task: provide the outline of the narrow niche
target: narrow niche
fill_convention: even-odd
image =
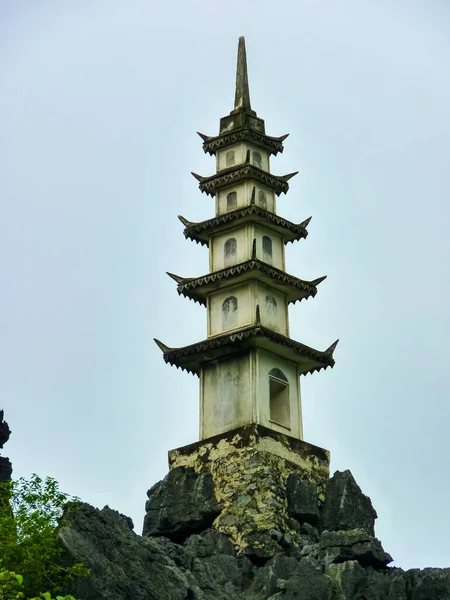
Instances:
[[[289,383],[287,378],[283,372],[278,368],[274,368],[269,373],[270,421],[289,429],[290,429],[290,412],[289,389]]]
[[[256,151],[254,151],[252,155],[252,159],[253,165],[261,169],[262,167],[262,158],[260,153]]]
[[[234,327],[237,325],[237,319],[238,301],[236,297],[230,296],[223,301],[222,308],[222,325],[223,331]]]
[[[277,312],[277,303],[274,297],[270,295],[266,295],[265,300],[266,312],[269,317],[276,316]]]
[[[267,236],[263,236],[262,241],[262,247],[263,261],[272,264],[273,257],[272,252],[272,242],[271,238]]]
[[[230,192],[227,196],[227,211],[229,211],[233,210],[237,208],[237,193],[235,192]]]
[[[224,245],[224,266],[226,267],[235,264],[237,260],[237,242],[235,238],[229,238]]]
[[[267,210],[267,202],[266,195],[264,191],[259,191],[258,194],[258,200],[259,206],[265,210]]]
[[[235,163],[235,152],[233,151],[228,151],[226,154],[226,167],[229,167],[234,165]]]

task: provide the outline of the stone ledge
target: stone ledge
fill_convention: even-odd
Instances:
[[[329,469],[330,455],[328,450],[257,424],[251,424],[169,451],[168,455],[170,469],[178,467],[192,467],[201,470],[199,462],[204,464],[209,463],[228,452],[240,449],[253,449],[272,454],[292,463],[301,469],[305,468],[314,473],[314,479],[329,480]],[[198,463],[196,467],[193,463]]]

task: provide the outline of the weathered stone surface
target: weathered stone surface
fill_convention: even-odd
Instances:
[[[92,574],[89,578],[76,579],[71,588],[66,591],[86,600],[182,600],[196,597],[193,590],[194,580],[176,563],[183,563],[184,552],[182,548],[163,538],[141,538],[132,531],[129,520],[107,507],[100,511],[84,503],[78,509],[69,511],[66,515],[66,524],[59,529],[58,538],[67,554],[67,560],[83,561],[91,570]]]
[[[0,457],[0,482],[10,481],[13,469],[12,470],[12,465],[9,459],[5,457]],[[7,422],[4,421],[4,411],[0,409],[0,448],[3,448],[3,446],[9,439],[11,432]]]
[[[326,567],[325,572],[333,582],[334,595],[332,600],[407,600],[406,585],[405,583],[404,572],[399,569],[393,569],[381,571],[377,571],[370,568],[365,568],[355,561],[350,561],[339,564],[333,564]],[[432,600],[431,596],[428,600]]]
[[[384,551],[380,541],[361,529],[355,529],[344,531],[324,531],[321,537],[319,545],[320,549],[319,558],[324,564],[337,563],[356,560],[363,566],[370,566],[378,569],[383,568],[393,560],[391,556]]]
[[[437,600],[450,600],[450,568],[440,569],[427,568],[421,571],[415,569],[406,573],[407,579],[407,588],[410,594],[407,600]]]
[[[329,454],[326,450],[255,424],[251,424],[169,452],[169,462],[171,470],[182,468],[193,468],[195,472],[212,474],[215,494],[222,511],[213,524],[215,529],[231,537],[235,549],[244,552],[258,564],[283,551],[300,524],[288,515],[286,480],[293,473],[301,473],[302,479],[312,483],[317,491],[317,496],[322,502],[329,475]]]
[[[259,566],[253,563],[242,553],[237,555],[229,537],[211,529],[189,536],[182,545],[163,537],[141,537],[133,532],[131,520],[108,508],[98,510],[84,504],[66,514],[65,523],[59,530],[59,540],[66,552],[66,560],[82,561],[93,570],[90,578],[77,580],[65,591],[85,600],[341,600],[450,600],[450,569],[427,569],[423,571],[414,570],[406,573],[399,569],[377,569],[363,565],[351,556],[361,554],[357,546],[374,541],[366,532],[359,530],[323,533],[318,544],[310,545],[310,554],[302,556],[290,556],[280,553]],[[338,548],[340,563],[328,563],[319,556],[321,552],[331,552]],[[346,554],[342,549],[351,547],[354,551]]]
[[[4,411],[0,409],[0,448],[3,448],[4,444],[8,441],[11,432],[7,422],[5,421],[4,420]]]
[[[319,507],[318,503],[317,490],[316,486],[303,479],[299,473],[293,473],[288,478],[286,484],[287,508],[289,516],[294,518],[301,523],[307,523],[317,527],[319,521]]]
[[[0,482],[10,481],[11,480],[12,470],[12,465],[9,459],[4,457],[0,457]]]
[[[310,561],[302,560],[298,567],[297,573],[291,578],[286,581],[283,594],[277,595],[282,600],[332,600],[333,583],[330,577],[324,574],[322,570],[315,565]],[[278,597],[276,595],[273,600]]]
[[[354,529],[362,529],[373,536],[374,534],[374,522],[377,517],[377,513],[373,507],[370,498],[364,495],[354,479],[350,471],[341,472],[337,471],[329,481],[328,481],[325,500],[321,514],[323,529],[332,531]]]
[[[191,534],[202,531],[210,527],[214,520],[220,513],[220,508],[216,499],[211,474],[198,474],[192,469],[172,469],[164,480],[153,486],[148,492],[148,500],[146,504],[146,515],[144,520],[143,535],[165,536],[173,540],[181,541]]]

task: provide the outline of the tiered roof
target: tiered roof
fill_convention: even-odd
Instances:
[[[257,305],[255,324],[228,333],[212,336],[205,340],[180,348],[172,348],[155,339],[163,354],[166,362],[198,375],[202,364],[236,354],[246,352],[253,348],[261,348],[288,359],[298,365],[301,375],[334,366],[333,354],[338,340],[325,351],[315,350],[273,330],[261,325]],[[176,282],[178,293],[204,305],[209,294],[219,288],[221,284],[233,285],[242,283],[250,279],[260,281],[285,294],[288,302],[295,302],[313,296],[317,293],[317,285],[326,278],[321,277],[312,281],[303,281],[256,258],[255,242],[250,260],[196,278],[185,278],[169,273]],[[210,137],[200,133],[205,153],[215,155],[217,151],[236,143],[248,141],[275,155],[283,150],[283,142],[287,136],[273,137],[266,135],[264,121],[251,109],[244,38],[240,38],[236,79],[235,109],[229,115],[221,119],[219,136]],[[285,244],[306,237],[310,218],[297,225],[256,205],[254,188],[250,205],[195,224],[180,216],[186,238],[208,246],[212,236],[245,223],[261,224],[281,235]],[[251,164],[248,151],[245,162],[220,171],[212,176],[206,177],[192,173],[199,182],[200,190],[213,197],[220,188],[245,180],[252,180],[270,187],[276,194],[287,193],[289,186],[288,182],[296,173],[279,176],[274,175]]]
[[[318,286],[327,276],[320,277],[310,282],[295,277],[256,258],[252,259],[196,278],[185,278],[169,273],[167,274],[178,283],[177,290],[179,294],[206,306],[206,301],[209,293],[217,290],[218,284],[223,281],[233,285],[240,284],[250,279],[260,281],[264,283],[286,295],[288,303],[293,303],[316,295]]]
[[[245,180],[251,179],[259,182],[273,189],[278,196],[282,193],[286,194],[289,188],[288,180],[295,176],[299,172],[295,172],[282,176],[276,176],[247,162],[245,163],[228,168],[208,177],[204,177],[193,172],[191,173],[199,182],[199,186],[200,190],[213,197],[215,196],[218,189]]]
[[[231,227],[239,226],[247,223],[262,224],[283,237],[284,244],[308,237],[308,232],[306,228],[310,221],[311,217],[298,224],[293,223],[281,217],[254,204],[251,205],[222,214],[208,220],[196,223],[191,222],[181,216],[178,217],[185,227],[184,232],[185,237],[203,245],[209,246],[211,236],[225,231]]]
[[[182,348],[170,348],[157,339],[155,341],[163,352],[165,362],[194,374],[198,375],[202,364],[248,350],[252,348],[261,348],[288,359],[297,364],[300,369],[300,374],[307,374],[334,366],[333,352],[337,345],[338,341],[334,342],[327,350],[323,351],[316,350],[259,324],[243,328],[232,333],[218,335]]]

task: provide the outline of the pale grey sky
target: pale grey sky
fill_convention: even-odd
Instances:
[[[213,200],[201,194],[190,170],[206,175],[214,172],[214,160],[204,154],[196,130],[216,135],[220,118],[233,108],[235,62],[238,36],[246,35],[252,104],[272,136],[290,132],[283,154],[272,161],[272,171],[279,174],[299,170],[288,195],[277,202],[280,214],[298,222],[312,215],[309,238],[287,248],[287,271],[306,280],[328,274],[316,297],[290,308],[292,338],[323,350],[339,336],[335,369],[302,378],[305,440],[330,449],[333,469],[350,469],[378,512],[377,533],[400,567],[450,566],[449,474],[450,378],[448,341],[450,332],[450,205],[450,4],[445,0],[245,0],[138,1],[3,0],[0,4],[0,194],[1,202],[0,395],[13,435],[4,452],[12,459],[16,477],[36,472],[58,478],[62,488],[101,508],[105,503],[131,516],[140,533],[147,489],[167,472],[167,450],[198,440],[198,379],[165,365],[152,337],[177,347],[199,340],[206,335],[206,310],[178,296],[166,270],[191,277],[208,271],[207,250],[184,239],[178,213],[193,221],[213,216]]]

